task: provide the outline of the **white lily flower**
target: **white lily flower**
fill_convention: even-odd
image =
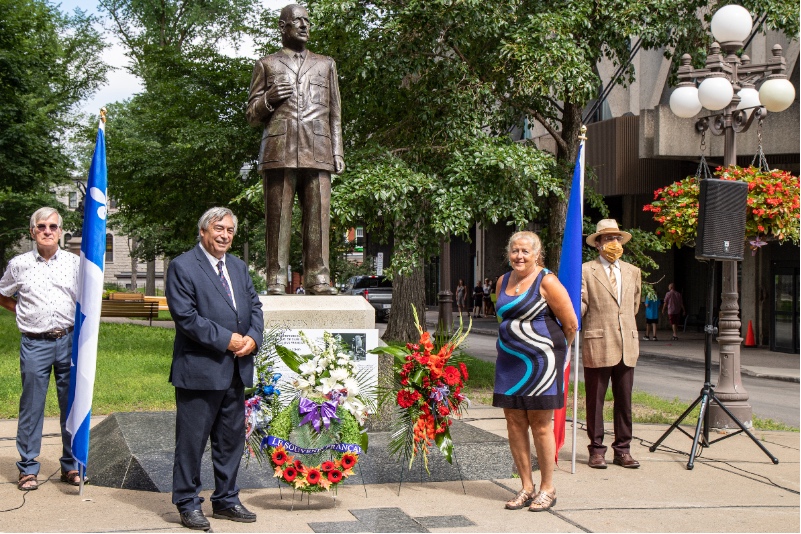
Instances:
[[[331,378],[334,378],[339,381],[342,381],[348,378],[350,374],[347,369],[341,368],[334,368],[330,374]]]

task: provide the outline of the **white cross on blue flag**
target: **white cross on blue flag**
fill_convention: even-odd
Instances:
[[[78,463],[86,469],[89,447],[90,421],[96,366],[99,325],[102,299],[106,242],[107,196],[107,175],[105,141],[105,109],[102,109],[95,148],[89,172],[84,208],[80,262],[79,286],[71,362],[71,372],[66,429],[72,436],[72,452]]]

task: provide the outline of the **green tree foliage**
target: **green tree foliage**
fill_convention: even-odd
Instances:
[[[145,90],[127,101],[110,106],[108,130],[109,193],[118,200],[120,209],[115,223],[139,237],[136,255],[146,261],[161,253],[173,257],[193,245],[197,234],[196,222],[203,210],[216,205],[228,206],[242,189],[256,180],[255,173],[242,172],[243,165],[254,160],[259,146],[259,133],[247,126],[244,111],[253,60],[230,57],[223,52],[223,45],[235,43],[248,28],[247,24],[254,12],[255,4],[252,0],[145,2],[109,0],[100,3],[112,19],[132,61],[131,70],[143,79]],[[259,220],[259,208],[250,204],[236,213],[241,220]],[[235,246],[241,250],[244,239],[236,239]]]
[[[95,27],[97,20],[79,11],[67,16],[45,0],[0,0],[0,227],[0,264],[4,265],[11,246],[27,233],[30,214],[43,205],[59,206],[52,191],[53,185],[67,181],[73,168],[66,142],[74,123],[73,106],[94,91],[104,81],[108,67],[99,59],[105,46]]]

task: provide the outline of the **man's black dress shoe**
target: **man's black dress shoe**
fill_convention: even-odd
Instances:
[[[201,510],[191,510],[191,511],[179,513],[182,525],[190,529],[199,530],[210,530],[210,524]]]
[[[212,517],[216,519],[224,519],[239,522],[246,522],[248,523],[256,521],[256,514],[249,511],[241,504],[237,504],[230,508],[214,511]]]

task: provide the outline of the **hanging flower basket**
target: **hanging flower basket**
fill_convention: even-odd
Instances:
[[[776,170],[767,171],[751,166],[746,168],[731,166],[727,168],[718,167],[714,174],[721,179],[745,181],[748,185],[746,229],[744,238],[748,237],[751,248],[755,251],[770,239],[799,243],[799,178],[786,171]],[[655,191],[653,202],[644,206],[643,211],[652,211],[654,220],[661,225],[655,231],[666,244],[679,246],[692,244],[697,236],[699,181],[697,177],[692,176]]]

